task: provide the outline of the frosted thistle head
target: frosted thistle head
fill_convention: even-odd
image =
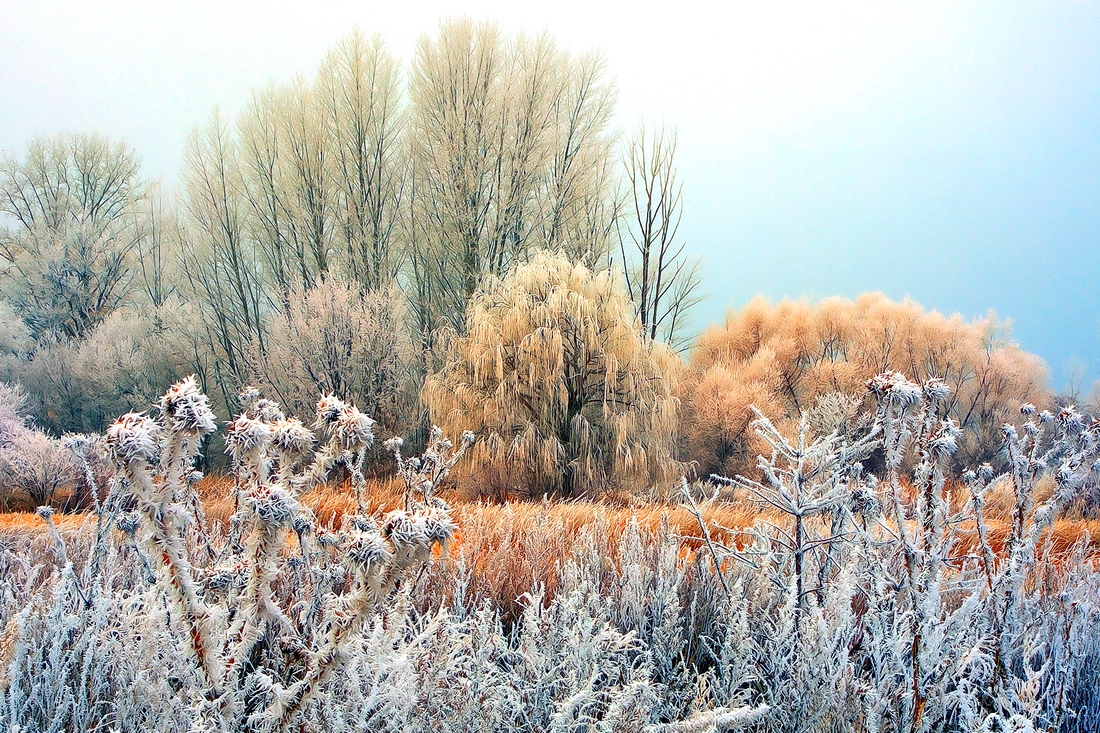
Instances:
[[[287,419],[279,404],[269,399],[262,398],[255,401],[252,406],[250,413],[250,417],[264,422],[273,423]]]
[[[926,398],[930,403],[938,405],[946,401],[950,394],[948,386],[941,380],[937,378],[932,378],[923,383],[923,392]]]
[[[942,420],[938,430],[935,433],[930,442],[930,447],[934,454],[940,459],[944,459],[948,458],[956,452],[958,445],[958,441],[961,436],[961,432],[954,420],[950,419]]]
[[[434,543],[445,544],[451,540],[457,527],[447,511],[442,507],[437,508],[433,507],[423,512],[422,516],[424,532],[430,542]]]
[[[902,373],[893,371],[888,371],[880,374],[868,381],[868,387],[880,403],[904,410],[919,404],[922,394],[921,387],[907,379]]]
[[[312,449],[315,439],[313,433],[296,418],[277,421],[272,430],[272,443],[276,449],[290,454],[301,455]]]
[[[270,437],[271,430],[269,426],[260,421],[241,416],[230,423],[228,427],[226,441],[226,453],[238,459],[247,454],[260,448]]]
[[[170,387],[160,399],[158,405],[173,432],[183,432],[195,435],[203,436],[216,431],[216,421],[207,397],[200,391],[196,378],[192,375]]]
[[[347,557],[350,565],[363,569],[367,569],[384,566],[392,556],[381,537],[376,533],[362,533],[351,542],[347,549]]]
[[[316,419],[313,427],[317,430],[321,430],[326,436],[330,434],[333,426],[338,418],[342,410],[346,408],[348,404],[331,393],[322,397],[317,404],[316,409]]]
[[[1057,418],[1060,425],[1064,430],[1072,435],[1079,433],[1085,426],[1085,421],[1081,413],[1071,406],[1064,409],[1058,414]]]
[[[239,402],[246,407],[251,405],[260,398],[261,393],[259,389],[250,385],[245,385],[238,395]]]
[[[272,488],[266,491],[258,492],[252,496],[253,507],[257,517],[264,523],[280,527],[292,528],[296,518],[303,507],[299,503],[289,492],[280,488]]]
[[[106,431],[106,443],[109,455],[116,462],[128,463],[135,460],[153,461],[158,451],[160,428],[156,422],[143,413],[128,413],[115,421]]]
[[[372,428],[374,421],[356,408],[329,394],[319,403],[317,421],[314,426],[324,431],[344,452],[357,452],[369,449],[373,444],[374,439]]]

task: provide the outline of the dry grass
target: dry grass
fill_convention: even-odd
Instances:
[[[452,503],[459,530],[448,551],[452,561],[461,563],[471,572],[467,593],[492,601],[507,614],[520,609],[521,597],[533,588],[544,588],[547,599],[553,596],[563,569],[576,550],[583,531],[598,522],[594,535],[605,549],[600,555],[615,564],[617,540],[633,520],[643,532],[656,530],[666,521],[670,531],[681,538],[681,555],[690,561],[700,546],[700,530],[694,517],[684,508],[667,503],[518,501],[502,504],[462,501],[455,493],[443,497]],[[1100,519],[1062,518],[1056,524],[1049,541],[1054,563],[1073,561],[1076,549],[1084,542],[1087,561],[1100,562]],[[737,543],[736,531],[750,527],[757,518],[768,518],[745,500],[715,502],[703,508],[704,518],[715,528],[715,540]],[[355,498],[348,485],[326,485],[308,493],[303,502],[313,510],[322,525],[339,526],[344,516],[355,511]],[[202,480],[199,490],[209,522],[225,524],[233,513],[232,480],[214,477]],[[998,486],[987,494],[986,510],[993,550],[1000,553],[1008,533],[1012,500],[1007,488]],[[8,540],[9,547],[20,539],[39,535],[45,530],[41,519],[31,513],[0,514],[0,540]],[[402,486],[398,480],[374,481],[369,485],[368,504],[370,512],[383,512],[398,508],[402,502]],[[63,534],[77,532],[85,522],[86,515],[58,515],[53,518]],[[975,551],[976,532],[965,533],[959,553]],[[970,498],[956,491],[957,503]]]

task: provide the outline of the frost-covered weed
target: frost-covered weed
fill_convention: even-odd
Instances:
[[[339,529],[314,526],[297,496],[338,464],[348,468],[358,489],[361,452],[371,443],[369,419],[338,400],[322,400],[314,432],[283,416],[277,406],[250,392],[228,441],[238,467],[238,512],[226,528],[203,525],[187,467],[206,424],[203,398],[187,383],[166,395],[157,419],[129,415],[114,428],[112,448],[126,465],[102,510],[123,532],[42,535],[29,547],[0,548],[0,627],[4,725],[25,730],[248,730],[286,726],[307,731],[952,731],[1095,730],[1100,714],[1100,578],[1083,551],[1055,557],[1046,527],[1095,465],[1099,430],[1069,409],[1057,416],[1026,411],[1023,431],[1006,430],[1007,476],[980,466],[960,484],[946,480],[955,429],[943,419],[940,386],[887,374],[870,384],[878,409],[858,438],[806,429],[789,438],[762,419],[756,424],[773,453],[761,460],[761,480],[738,476],[726,482],[771,510],[743,533],[699,523],[706,536],[690,539],[631,521],[618,533],[600,518],[570,534],[547,515],[529,531],[512,533],[502,553],[533,556],[558,547],[563,558],[552,588],[518,578],[519,613],[498,605],[477,578],[495,567],[467,565],[462,551],[432,556],[422,550],[455,530],[435,490],[471,437],[452,446],[436,431],[424,456],[408,459],[389,441],[408,491],[406,507],[385,517],[350,516]],[[1007,482],[1015,500],[1003,532],[985,514],[985,496]],[[874,450],[884,468],[874,476],[859,465]],[[695,494],[685,494],[690,508],[702,515]],[[121,512],[126,495],[139,513]],[[175,562],[177,548],[191,565]]]

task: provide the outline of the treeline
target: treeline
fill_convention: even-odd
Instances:
[[[505,35],[491,25],[457,20],[422,38],[404,71],[380,40],[354,31],[332,48],[313,77],[258,90],[234,121],[216,112],[188,138],[178,192],[170,196],[142,177],[135,150],[95,134],[39,138],[0,166],[1,260],[0,380],[21,385],[36,424],[52,433],[97,432],[122,412],[147,409],[168,385],[194,372],[224,418],[236,411],[239,386],[253,383],[291,412],[307,415],[321,392],[352,400],[380,422],[380,433],[420,437],[428,421],[483,433],[470,465],[479,491],[573,495],[654,485],[681,473],[750,470],[757,448],[748,430],[751,403],[780,423],[807,413],[814,430],[846,429],[865,398],[864,381],[886,369],[945,380],[953,390],[950,414],[965,429],[964,459],[996,460],[1001,426],[1024,401],[1049,402],[1043,364],[1008,341],[993,318],[967,323],[872,295],[855,302],[753,304],[693,344],[685,316],[698,299],[698,270],[677,233],[683,206],[672,131],[640,129],[622,140],[611,126],[616,90],[599,55],[567,53],[546,36]]]
[[[0,172],[0,208],[9,220],[0,249],[6,266],[3,345],[9,371],[34,394],[38,421],[55,432],[98,429],[122,408],[145,405],[181,372],[195,371],[228,415],[240,383],[259,381],[295,409],[308,408],[318,388],[356,396],[365,407],[393,415],[414,410],[416,389],[393,389],[423,379],[447,333],[462,332],[467,299],[487,280],[547,247],[597,269],[615,266],[635,284],[638,311],[655,336],[672,342],[683,337],[683,311],[693,300],[697,276],[674,237],[681,205],[674,164],[675,134],[639,132],[623,144],[610,125],[616,93],[600,56],[567,54],[547,36],[505,36],[495,26],[458,20],[421,39],[405,74],[380,39],[353,32],[332,48],[313,77],[258,90],[235,121],[216,111],[188,139],[178,196],[167,197],[141,175],[135,150],[97,135],[75,135],[33,140],[21,158],[7,157]]]

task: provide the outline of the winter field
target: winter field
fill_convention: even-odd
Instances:
[[[202,480],[190,469],[199,441],[216,427],[206,399],[191,381],[176,386],[161,400],[156,418],[130,414],[110,427],[104,440],[117,472],[93,514],[57,521],[50,510],[5,525],[3,539],[3,715],[12,730],[568,730],[1094,730],[1100,719],[1100,579],[1095,570],[1094,520],[1056,519],[1088,478],[1100,449],[1099,429],[1068,409],[1056,415],[1026,409],[1023,431],[1005,430],[1010,471],[997,477],[984,466],[949,484],[946,471],[959,431],[939,418],[945,388],[886,373],[870,384],[878,410],[862,438],[783,436],[764,418],[755,427],[775,451],[760,467],[763,478],[682,485],[679,498],[632,507],[583,503],[449,504],[435,492],[472,441],[467,435],[456,446],[436,432],[420,460],[403,457],[393,441],[400,481],[370,482],[357,470],[372,445],[371,421],[353,407],[331,398],[319,403],[314,433],[267,401],[245,395],[246,410],[227,429],[235,480]],[[320,484],[338,463],[351,470],[352,481],[338,488]],[[885,455],[881,477],[865,472],[858,461],[877,449]],[[83,456],[93,445],[72,440],[69,448]]]
[[[1100,392],[1083,394],[1084,366],[1061,388],[993,313],[970,321],[871,291],[853,298],[741,300],[719,324],[695,324],[703,266],[679,233],[684,204],[673,127],[616,128],[616,85],[601,54],[460,17],[421,37],[403,64],[380,38],[354,30],[334,44],[311,73],[261,87],[191,130],[174,185],[144,178],[137,149],[98,132],[43,135],[0,157],[0,732],[646,732],[1070,733],[1100,730]],[[874,280],[908,293],[910,272],[875,264]]]

